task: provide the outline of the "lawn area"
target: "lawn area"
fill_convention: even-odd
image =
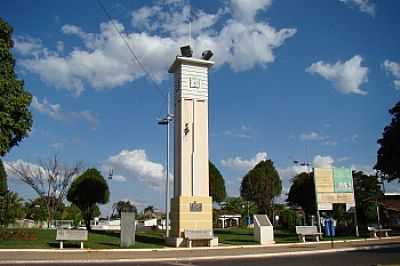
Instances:
[[[55,240],[56,236],[56,230],[38,229],[20,229],[19,231],[22,236],[19,240],[0,240],[0,249],[11,248],[31,248],[35,249],[46,248],[59,248],[59,243]],[[230,228],[228,229],[215,229],[214,234],[218,236],[220,244],[231,245],[253,245],[257,244],[253,236],[253,229],[243,228]],[[119,248],[120,238],[119,233],[109,232],[90,232],[88,241],[85,244],[85,248],[98,249],[104,249]],[[165,247],[164,236],[164,232],[157,230],[155,231],[140,231],[136,232],[136,244],[130,248],[161,248]],[[274,230],[274,238],[276,243],[292,243],[299,242],[297,235],[293,232],[285,230]],[[79,242],[69,242],[64,242],[64,248],[79,248],[80,246]],[[355,239],[355,236],[339,236],[334,238],[337,240],[346,240]],[[324,241],[330,241],[330,238],[325,238]]]
[[[30,237],[19,240],[0,240],[0,248],[30,248],[34,249],[49,248],[58,248],[59,244],[56,240],[56,230],[38,229],[22,229],[24,233]],[[88,240],[85,244],[85,248],[102,249],[119,248],[120,237],[119,233],[105,232],[89,232]],[[160,231],[141,231],[136,233],[136,244],[131,248],[163,248],[164,244],[163,233]],[[66,241],[68,242],[64,242],[64,248],[79,248],[80,246],[79,242]]]
[[[253,230],[252,229],[244,228],[227,228],[223,229],[214,229],[214,233],[219,239],[219,243],[231,245],[253,245],[258,243],[254,240],[253,234]]]
[[[253,233],[253,229],[245,228],[230,228],[226,229],[215,229],[214,231],[215,235],[219,237],[219,242],[223,244],[236,245],[251,245],[258,244],[254,239]],[[298,236],[293,232],[282,230],[274,230],[274,238],[276,243],[287,243],[298,242]]]

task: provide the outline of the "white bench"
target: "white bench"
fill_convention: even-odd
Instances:
[[[320,237],[322,234],[318,232],[318,230],[317,226],[296,226],[296,233],[299,237],[299,240],[303,242],[306,242],[306,237],[309,236],[313,237],[315,240],[315,241],[319,242],[320,238]]]
[[[184,237],[187,241],[188,243],[188,247],[191,248],[192,246],[192,241],[195,240],[208,240],[209,242],[209,246],[211,246],[210,241],[214,238],[212,230],[185,230],[184,233]]]
[[[88,240],[88,231],[86,230],[81,230],[61,229],[57,229],[56,240],[59,241],[60,241],[60,249],[63,249],[63,242],[66,241],[80,241],[81,247],[82,250],[84,247],[83,242]]]
[[[393,229],[387,229],[371,227],[368,227],[368,231],[370,232],[370,236],[371,238],[375,238],[384,236],[385,237],[389,237],[389,232],[393,231],[391,230]]]

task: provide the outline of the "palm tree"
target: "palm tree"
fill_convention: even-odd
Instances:
[[[4,194],[4,195],[0,197],[0,225],[6,227],[10,224],[16,223],[15,222],[16,218],[23,218],[24,216],[23,199],[19,197],[19,196],[16,192],[8,191]]]

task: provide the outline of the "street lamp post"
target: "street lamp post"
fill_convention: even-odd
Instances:
[[[249,228],[250,222],[249,207],[249,203],[251,202],[247,201],[247,228],[248,226]],[[243,208],[245,208],[245,205],[243,204],[240,206]]]
[[[165,188],[166,192],[165,198],[166,204],[165,202],[166,216],[165,222],[166,228],[166,238],[170,237],[169,236],[169,232],[168,228],[169,224],[169,201],[170,197],[169,192],[169,176],[170,152],[169,145],[170,133],[170,129],[169,122],[173,120],[173,116],[170,112],[170,95],[168,92],[167,112],[167,116],[163,118],[158,120],[158,124],[161,125],[165,125],[167,126],[167,130],[166,137],[167,138],[166,145],[167,154],[166,155],[166,184]]]

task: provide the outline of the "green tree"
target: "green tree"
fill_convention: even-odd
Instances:
[[[148,206],[143,210],[144,218],[153,218],[154,212],[154,207],[150,205],[151,206]]]
[[[358,222],[361,226],[366,227],[370,223],[376,223],[376,205],[378,201],[378,198],[382,196],[382,192],[380,186],[377,176],[372,175],[368,175],[360,171],[353,171],[353,178],[356,207]]]
[[[124,201],[121,200],[116,203],[113,204],[112,218],[113,217],[121,217],[121,213],[124,212],[134,212],[136,215],[137,213],[137,209],[135,205],[129,201],[130,200]],[[115,216],[114,213],[114,212],[116,212]]]
[[[259,211],[266,213],[272,218],[272,213],[273,199],[281,194],[282,188],[281,180],[279,174],[275,168],[271,160],[265,160],[260,162],[243,177],[240,190],[240,193],[243,198],[249,201],[254,201]]]
[[[316,200],[314,182],[313,177],[313,173],[307,173],[303,172],[295,176],[292,180],[292,184],[289,190],[287,201],[290,205],[295,206],[300,206],[303,210],[307,218],[312,214],[316,214]]]
[[[70,206],[65,207],[63,211],[62,218],[64,220],[71,220],[73,221],[73,225],[75,228],[79,227],[80,223],[82,219],[82,214],[80,210],[75,204],[71,204]]]
[[[0,226],[5,227],[6,227],[10,224],[16,223],[15,222],[16,218],[24,218],[25,215],[23,203],[23,199],[19,197],[19,196],[16,192],[8,191],[2,196],[0,196]]]
[[[29,201],[25,203],[26,214],[26,218],[31,219],[37,222],[42,222],[47,220],[48,218],[47,204],[45,199],[40,197],[37,198]]]
[[[377,162],[374,168],[381,174],[389,181],[397,179],[400,183],[400,100],[389,112],[392,116],[391,124],[384,128],[383,136],[377,142],[380,146],[377,152]]]
[[[0,158],[0,196],[5,194],[8,190],[7,181],[7,174],[4,167],[2,160]]]
[[[45,201],[48,214],[48,223],[49,227],[54,218],[60,216],[63,208],[63,203],[72,180],[81,170],[81,164],[79,161],[70,167],[60,162],[56,155],[46,161],[38,161],[38,167],[23,163],[11,164],[10,166],[11,172],[23,182],[30,186],[38,195],[41,198]]]
[[[221,212],[219,213],[237,214],[241,214],[242,218],[242,223],[246,220],[248,216],[249,216],[251,220],[252,215],[257,213],[257,207],[254,202],[248,201],[240,197],[229,197],[223,202],[221,202]]]
[[[90,221],[93,217],[93,212],[96,207],[96,203],[104,204],[108,202],[110,193],[109,190],[108,185],[105,179],[97,169],[92,168],[87,170],[80,176],[73,181],[69,190],[67,194],[67,200],[79,207],[82,213],[87,229],[91,231]]]
[[[212,198],[214,202],[222,202],[226,197],[226,191],[224,179],[220,172],[219,171],[214,164],[210,161],[209,162],[209,193]]]
[[[13,30],[11,26],[0,17],[0,99],[0,156],[4,156],[11,148],[19,143],[23,138],[27,136],[31,129],[32,125],[32,116],[29,107],[32,98],[31,94],[24,89],[24,83],[22,80],[18,80],[14,71],[15,61],[11,52],[11,48],[13,47],[12,34]]]

